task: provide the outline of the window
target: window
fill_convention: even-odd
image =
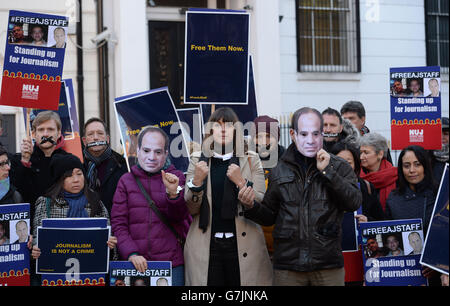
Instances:
[[[449,73],[449,59],[448,55],[449,49],[449,4],[448,0],[425,0],[426,28],[426,39],[427,43],[426,47],[427,53],[427,66],[441,66],[441,73]]]
[[[359,0],[296,0],[297,10],[297,44],[298,72],[360,72],[360,41],[359,18]]]

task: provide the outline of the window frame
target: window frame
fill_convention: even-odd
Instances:
[[[360,29],[360,0],[348,0],[349,4],[348,8],[336,8],[332,6],[328,7],[300,6],[300,0],[295,0],[296,10],[296,20],[297,70],[298,73],[361,73],[361,52]],[[346,38],[343,36],[332,36],[332,27],[329,32],[331,36],[319,35],[315,35],[314,30],[314,21],[311,19],[311,36],[307,35],[300,36],[300,9],[310,9],[313,11],[345,11],[349,13],[346,16],[346,22],[348,26],[345,30],[347,34],[355,32],[354,37]],[[315,52],[315,40],[318,36],[321,39],[327,39],[330,43],[330,48],[328,53],[333,57],[333,42],[340,40],[347,40],[346,64],[342,65],[320,65],[314,64]],[[302,56],[301,43],[301,38],[310,38],[312,44],[311,53],[312,51],[313,64],[305,65],[301,63]]]

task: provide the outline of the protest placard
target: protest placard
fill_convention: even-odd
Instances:
[[[240,121],[244,126],[244,135],[248,135],[248,132],[251,128],[249,124],[253,122],[258,116],[257,104],[256,91],[254,77],[252,60],[252,56],[250,56],[249,84],[249,91],[248,104],[242,105],[218,104],[214,105],[215,110],[224,107],[228,107],[232,109],[237,115]],[[211,115],[212,105],[204,104],[200,105],[203,121],[205,124]]]
[[[184,104],[248,104],[249,51],[250,15],[245,11],[200,9],[189,9],[186,13],[186,30],[184,92]]]
[[[61,79],[64,61],[68,24],[68,17],[53,15],[11,10],[9,14],[6,46],[5,51],[0,103],[2,105],[53,110],[57,110],[61,86]]]
[[[104,273],[88,273],[80,274],[78,265],[73,264],[72,267],[66,267],[68,268],[66,272],[62,274],[41,274],[41,282],[42,286],[106,286],[105,280],[106,278]],[[99,229],[97,228],[108,229],[108,220],[105,218],[49,218],[42,220],[42,227],[47,228],[67,229],[74,228],[82,228],[87,229],[92,228]]]
[[[428,150],[441,150],[441,119],[440,66],[431,66],[427,67],[390,68],[390,80],[391,140],[393,150],[401,150],[410,145],[418,145]]]
[[[81,143],[81,139],[77,113],[77,108],[74,96],[73,84],[71,79],[65,79],[61,84],[60,98],[57,111],[53,111],[59,114],[61,121],[61,133],[64,138],[64,144],[62,149],[75,155],[83,162],[83,155]],[[34,119],[39,113],[45,111],[44,109],[23,108],[24,121],[26,124],[27,117],[30,119],[29,125],[31,126]],[[29,112],[29,116],[27,116],[27,112]]]
[[[29,286],[30,282],[30,253],[27,247],[27,243],[30,232],[30,204],[5,204],[0,206],[0,286]]]
[[[193,143],[202,144],[202,122],[200,108],[196,107],[197,108],[185,108],[176,110],[177,113],[180,120],[180,124],[183,131],[183,134],[185,139],[185,143],[189,146],[193,145]]]
[[[169,156],[172,163],[177,169],[184,172],[188,170],[189,160],[188,148],[184,138],[182,129],[180,125],[180,121],[167,87],[163,87],[149,91],[117,98],[115,104],[116,116],[120,130],[126,160],[129,169],[137,163],[137,139],[140,131],[147,126],[156,126],[162,129],[169,137]]]
[[[418,286],[427,285],[427,279],[422,275],[421,266],[419,262],[423,247],[423,231],[421,219],[408,219],[404,220],[381,221],[360,223],[360,233],[362,240],[364,271],[364,278],[366,286]]]
[[[130,261],[110,261],[110,286],[172,286],[172,263],[169,261],[147,261],[147,269],[143,272],[139,272]]]
[[[430,224],[424,246],[424,250],[420,259],[420,263],[429,267],[441,273],[449,275],[449,171],[448,164],[446,164],[442,177],[438,193],[434,207]]]

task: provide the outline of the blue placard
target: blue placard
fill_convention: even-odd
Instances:
[[[48,228],[38,227],[37,234],[38,246],[41,251],[41,255],[37,261],[37,265],[36,269],[38,274],[65,274],[69,273],[78,274],[91,274],[93,273],[104,274],[108,273],[109,250],[107,243],[110,233],[110,229],[74,228],[70,229],[66,228],[61,229],[55,228]]]
[[[30,253],[27,247],[27,243],[30,232],[30,204],[4,204],[0,206],[0,286],[25,286],[30,284]]]
[[[128,261],[110,261],[110,286],[172,286],[172,263],[169,261],[147,261],[147,269],[142,273],[136,270],[133,264]]]
[[[189,156],[186,143],[184,139],[182,130],[179,124],[180,121],[167,87],[157,89],[153,90],[117,98],[115,103],[116,115],[121,133],[122,143],[129,169],[137,163],[137,137],[142,128],[149,126],[157,126],[164,130],[170,138],[169,153],[171,161],[178,170],[186,172],[189,164]]]
[[[30,108],[48,109],[57,110],[60,91],[60,85],[63,68],[68,29],[68,17],[53,15],[11,10],[8,19],[7,39],[4,60],[4,69],[2,82],[1,101],[2,105],[20,106]]]
[[[188,145],[191,142],[195,142],[201,145],[202,141],[202,122],[201,115],[199,107],[194,108],[190,108],[180,109],[176,110],[179,118],[180,118],[180,122],[183,129],[183,136],[185,137],[185,141]]]
[[[250,64],[249,87],[249,93],[248,104],[244,105],[240,105],[216,104],[215,107],[216,110],[222,107],[230,107],[237,115],[240,121],[244,126],[244,136],[248,135],[249,129],[246,128],[248,123],[252,123],[258,116],[256,93],[252,61],[252,57],[250,55]],[[204,124],[207,122],[211,114],[211,105],[203,104],[200,105]]]
[[[248,98],[249,54],[249,14],[244,11],[210,10],[203,9],[199,10],[191,9],[186,12],[186,28],[184,104],[247,104]]]
[[[105,218],[49,218],[42,220],[42,227],[49,228],[108,228],[108,220]]]
[[[353,212],[345,212],[342,222],[342,237],[341,244],[343,252],[350,251],[358,251],[359,242],[358,235],[358,223],[355,217],[356,214],[362,214],[362,208],[360,207],[357,211]]]
[[[445,169],[443,173],[439,190],[436,200],[424,247],[424,251],[420,260],[421,263],[433,269],[445,274],[449,275],[449,173],[448,164],[446,164]]]
[[[419,145],[428,150],[441,149],[441,89],[440,66],[428,66],[426,67],[412,67],[390,68],[390,87],[391,91],[390,100],[391,124],[391,141],[393,150],[401,150],[410,145]]]
[[[427,285],[427,280],[422,274],[422,269],[419,262],[423,246],[423,231],[421,219],[409,219],[405,220],[398,220],[361,223],[359,228],[362,241],[363,258],[364,268],[364,277],[366,286],[418,286]]]

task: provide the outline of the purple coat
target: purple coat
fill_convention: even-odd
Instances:
[[[126,172],[119,181],[114,195],[111,216],[112,233],[119,239],[117,245],[121,259],[127,260],[132,253],[136,253],[151,261],[172,261],[172,266],[175,267],[184,264],[183,251],[175,236],[170,230],[159,218],[149,206],[144,196],[141,192],[132,174]],[[173,200],[168,199],[160,172],[150,177],[140,168],[133,166],[130,171],[141,180],[142,184],[159,209],[167,218],[181,236],[186,237],[191,220],[184,198],[184,188],[180,193],[179,197]],[[179,176],[179,186],[184,187],[186,176],[172,165],[165,171]]]

